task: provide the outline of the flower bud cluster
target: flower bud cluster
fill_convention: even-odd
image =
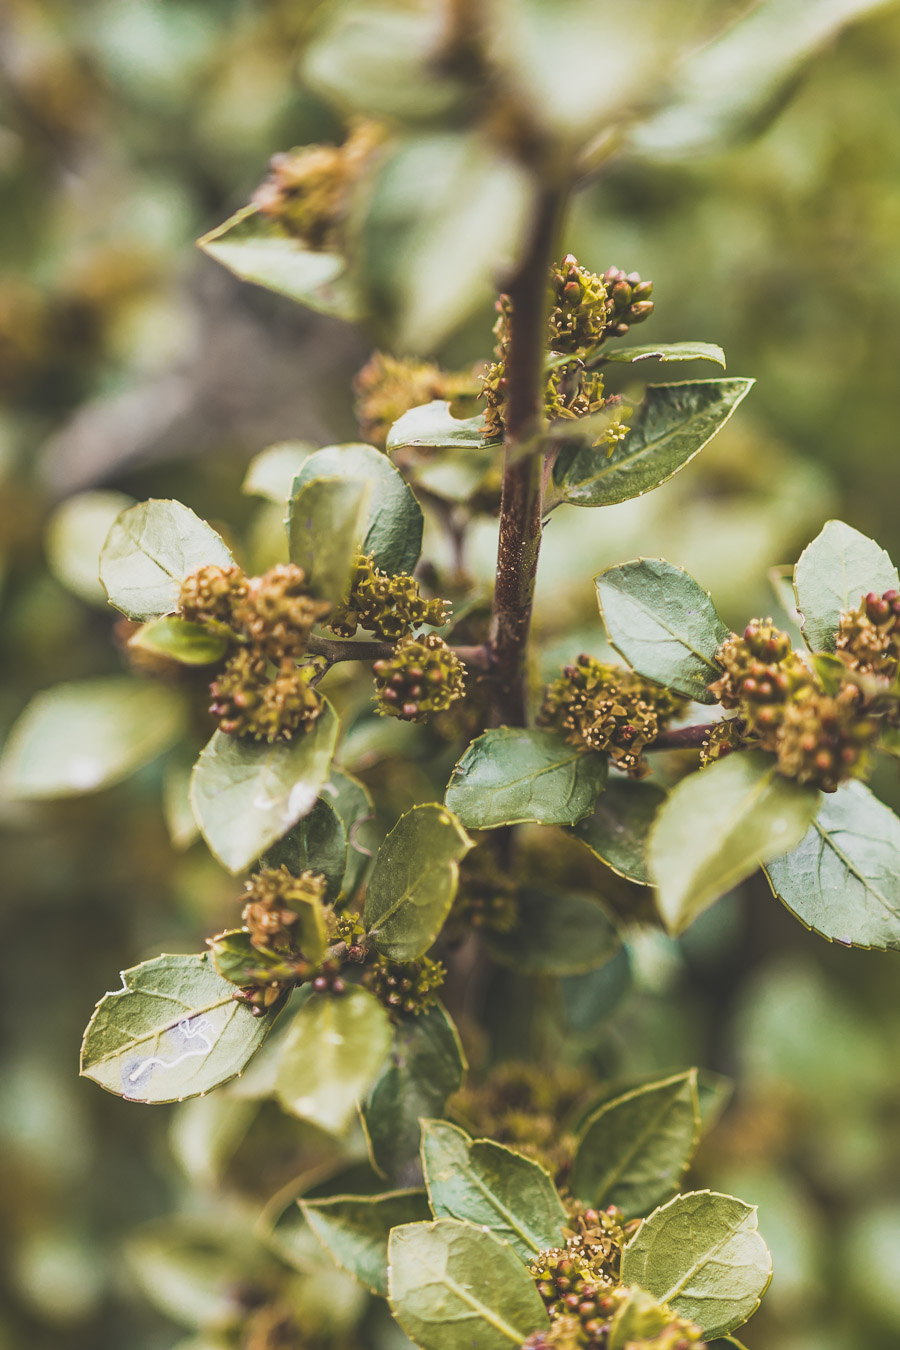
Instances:
[[[291,738],[298,729],[310,727],[320,714],[322,705],[320,697],[310,682],[317,668],[309,664],[303,666],[285,665],[270,679],[266,662],[254,648],[240,648],[226,663],[222,671],[210,684],[210,712],[218,718],[220,729],[228,734],[273,742]]]
[[[396,357],[377,350],[355,377],[356,414],[364,440],[384,450],[391,427],[405,413],[411,409],[436,400],[452,401],[463,398],[473,398],[478,394],[479,378],[474,371],[449,372],[432,363]]]
[[[723,675],[708,687],[725,709],[740,709],[743,719],[751,730],[764,734],[774,732],[781,721],[785,705],[798,690],[809,685],[813,679],[811,671],[793,650],[789,635],[773,625],[772,619],[752,619],[741,636],[732,633],[716,652],[716,661],[723,669]]]
[[[438,991],[444,983],[446,972],[442,964],[425,956],[416,961],[401,964],[382,957],[366,968],[362,981],[395,1019],[404,1016],[418,1016],[436,1003]]]
[[[643,281],[637,272],[626,273],[614,267],[605,272],[602,279],[608,293],[608,317],[605,338],[625,336],[631,326],[645,321],[653,313],[654,303],[650,298],[653,287],[652,281]]]
[[[330,611],[330,605],[309,595],[304,570],[292,564],[275,566],[261,577],[247,578],[239,568],[210,565],[199,569],[182,582],[178,608],[184,619],[201,624],[228,638],[233,650],[210,686],[211,710],[225,733],[272,742],[289,739],[300,729],[308,729],[320,714],[322,702],[311,681],[317,673],[315,665],[296,666],[296,660],[304,654],[312,627]]]
[[[232,997],[248,1006],[254,1015],[261,1016],[297,984],[324,972],[326,967],[309,959],[297,939],[297,927],[303,906],[321,906],[326,884],[324,877],[312,870],[295,877],[284,867],[263,869],[250,878],[244,887],[242,918],[244,927],[240,934],[223,933],[209,940],[216,968],[238,987]],[[242,936],[249,941],[251,951],[229,949],[231,943]]]
[[[270,161],[268,177],[253,196],[253,203],[262,215],[278,223],[289,234],[301,240],[308,248],[318,251],[339,251],[354,187],[368,167],[383,137],[381,130],[372,122],[359,122],[341,146],[313,145],[274,155]]]
[[[732,633],[715,654],[724,674],[708,687],[726,708],[739,710],[743,744],[757,746],[776,755],[779,771],[786,776],[832,793],[846,779],[864,774],[880,728],[879,718],[873,714],[861,687],[848,678],[835,693],[825,691],[813,670],[792,649],[789,636],[767,620],[752,620],[741,637]],[[735,745],[739,730],[726,722],[727,731],[708,743],[707,760]]]
[[[398,642],[391,657],[376,661],[373,666],[377,709],[380,714],[393,716],[406,721],[423,721],[430,714],[447,710],[464,695],[466,668],[454,651],[437,634],[431,633],[421,637],[409,635]]]
[[[684,705],[684,700],[627,669],[603,663],[583,653],[573,665],[566,666],[561,675],[547,690],[539,718],[540,724],[560,731],[571,744],[610,754],[616,767],[637,778],[645,776],[650,770],[642,752],[652,744]]]
[[[894,682],[900,672],[900,592],[892,588],[879,595],[873,591],[863,597],[858,608],[841,614],[839,631],[836,642],[837,651],[850,668],[862,674],[871,674]]]
[[[333,613],[328,624],[330,630],[343,637],[352,637],[360,627],[385,640],[395,641],[409,634],[412,629],[421,625],[442,626],[449,618],[448,603],[440,599],[425,600],[421,595],[418,582],[408,573],[391,575],[375,567],[372,555],[358,557],[347,598]]]
[[[557,1250],[538,1255],[530,1266],[546,1303],[549,1298],[544,1289],[559,1295],[547,1303],[552,1326],[547,1330],[535,1333],[524,1342],[522,1350],[606,1350],[613,1343],[624,1345],[616,1322],[621,1309],[626,1314],[636,1291],[622,1284],[611,1286],[591,1281],[589,1273],[582,1275],[577,1263],[559,1259]],[[640,1339],[628,1338],[626,1350],[705,1350],[703,1331],[693,1323],[682,1318],[664,1305],[655,1305],[652,1322]],[[540,1278],[544,1269],[549,1277]]]
[[[327,880],[320,874],[308,869],[296,877],[283,865],[278,868],[264,868],[252,876],[246,883],[243,896],[242,920],[249,933],[252,945],[258,949],[279,954],[302,955],[295,943],[294,930],[300,916],[302,907],[310,904],[322,905]]]
[[[607,338],[627,333],[629,325],[645,320],[652,311],[652,282],[643,282],[637,273],[626,274],[613,267],[602,278],[581,267],[571,254],[550,270],[550,309],[548,319],[548,351],[557,356],[570,356],[573,360],[553,363],[545,385],[544,414],[549,422],[580,418],[614,405],[614,401],[605,397],[603,379],[599,372],[587,370],[586,360]],[[484,433],[486,441],[502,438],[505,429],[504,414],[507,397],[507,372],[512,301],[504,294],[497,302],[498,317],[494,327],[496,358],[483,377],[482,396],[485,402]],[[625,435],[628,429],[615,419],[600,439],[612,447]]]

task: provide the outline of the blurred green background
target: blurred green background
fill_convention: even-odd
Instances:
[[[334,114],[299,83],[298,60],[315,3],[224,0],[6,0],[0,12],[0,635],[2,732],[36,688],[121,667],[109,611],[77,598],[54,577],[51,519],[61,501],[86,489],[178,498],[252,548],[272,516],[239,489],[250,456],[284,438],[325,444],[355,436],[349,382],[370,351],[364,334],[238,282],[193,248],[193,240],[247,200],[273,151],[336,134]],[[900,13],[891,6],[845,33],[813,62],[774,123],[752,144],[676,166],[615,160],[578,200],[564,241],[588,267],[637,269],[655,282],[656,313],[639,340],[707,339],[727,348],[730,373],[756,376],[757,387],[712,448],[660,492],[605,513],[559,511],[548,530],[536,625],[552,637],[562,612],[587,632],[596,621],[589,577],[602,565],[641,553],[668,557],[694,573],[733,624],[773,608],[765,570],[792,561],[830,515],[840,515],[900,557],[896,423],[900,414]],[[163,950],[196,950],[233,905],[235,886],[200,846],[174,851],[160,809],[160,771],[150,767],[120,790],[43,808],[0,803],[3,957],[0,1083],[0,1347],[159,1350],[180,1344],[178,1272],[144,1277],[169,1293],[148,1301],[124,1242],[133,1228],[179,1207],[203,1213],[203,1196],[189,1198],[167,1137],[182,1108],[140,1110],[76,1078],[79,1038],[96,999],[120,968]],[[763,1312],[745,1334],[750,1350],[887,1350],[900,1340],[900,1017],[896,957],[831,949],[777,907],[761,880],[728,897],[675,944],[650,931],[633,942],[636,986],[595,1051],[602,1072],[636,1074],[694,1062],[737,1080],[737,1098],[701,1152],[694,1180],[757,1201],[777,1272]],[[447,345],[447,364],[467,364],[488,354],[491,313],[486,309]],[[477,532],[475,562],[491,567],[491,523]],[[895,770],[874,784],[887,801],[900,806]]]

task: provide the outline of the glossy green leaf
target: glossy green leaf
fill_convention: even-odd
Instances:
[[[466,1065],[463,1050],[453,1023],[444,1008],[438,1002],[417,1017],[403,1019],[395,1029],[393,1046],[384,1069],[362,1108],[362,1118],[373,1163],[380,1173],[397,1185],[407,1186],[420,1184],[422,1177],[419,1153],[421,1118],[441,1116],[449,1096],[461,1086]]]
[[[411,961],[424,954],[436,939],[448,914],[457,890],[459,862],[473,845],[452,812],[435,803],[415,807],[400,819],[380,848],[368,883],[363,919],[367,931],[381,954],[394,961]]]
[[[564,444],[554,466],[555,499],[575,505],[593,507],[619,503],[641,495],[664,483],[688,463],[716,435],[752,387],[752,379],[719,379],[666,385],[648,386],[640,406],[628,421],[630,429],[624,439],[609,452],[608,445]]]
[[[774,892],[804,925],[829,940],[850,946],[888,950],[900,950],[900,819],[860,782],[847,782],[832,794],[824,794],[819,812],[798,846],[785,856],[769,863],[765,869]]]
[[[337,253],[311,250],[276,222],[262,215],[254,205],[243,208],[197,241],[202,250],[241,279],[257,284],[320,312],[351,320],[359,316],[359,303],[346,279],[346,261]]]
[[[424,1178],[434,1216],[463,1220],[488,1228],[511,1246],[524,1262],[532,1259],[538,1252],[563,1244],[562,1228],[568,1224],[566,1211],[548,1173],[536,1162],[490,1140],[472,1140],[461,1128],[442,1120],[423,1120],[421,1149]]]
[[[699,1139],[700,1119],[696,1069],[658,1082],[645,1085],[605,1103],[591,1116],[581,1130],[570,1184],[575,1195],[585,1203],[595,1207],[618,1206],[628,1218],[641,1217],[676,1192]]]
[[[175,689],[125,676],[114,676],[59,685],[35,694],[11,730],[0,758],[0,792],[8,798],[32,800],[79,796],[119,783],[168,749],[183,733],[186,712],[182,695]]]
[[[326,797],[320,797],[309,814],[302,818],[286,835],[267,850],[262,860],[265,867],[286,866],[295,877],[308,869],[324,875],[328,884],[324,896],[326,902],[333,902],[341,892],[347,862],[348,846],[344,823]]]
[[[706,342],[678,342],[680,343],[608,348],[600,353],[605,361],[634,363],[649,359],[658,359],[663,363],[696,360],[707,360],[717,363],[724,369],[726,365],[725,353],[719,345]]]
[[[577,823],[572,830],[575,837],[617,874],[641,885],[652,885],[646,858],[647,841],[653,820],[666,798],[666,791],[653,782],[615,777],[609,782],[593,813]]]
[[[288,516],[290,560],[304,568],[312,595],[336,604],[348,594],[353,567],[367,528],[372,481],[352,478],[321,477],[309,480],[297,489],[290,501]]]
[[[658,889],[657,904],[662,918],[672,936],[682,933],[711,903],[754,872],[756,868],[787,852],[802,839],[819,806],[820,792],[778,775],[773,757],[759,751],[735,753],[682,780],[671,793],[657,817],[649,838],[648,859]]]
[[[754,1313],[769,1283],[772,1271],[771,1257],[757,1229],[757,1209],[731,1196],[701,1190],[678,1196],[648,1217],[623,1251],[622,1281],[637,1284],[684,1317],[696,1322],[710,1339],[740,1327]]]
[[[487,731],[471,743],[454,769],[445,794],[445,802],[467,828],[484,829],[525,822],[566,825],[573,824],[592,811],[607,782],[608,769],[606,757],[569,745],[559,734],[544,730],[503,727]]]
[[[891,7],[892,0],[762,0],[711,42],[702,44],[676,71],[670,95],[646,122],[638,123],[630,135],[630,147],[640,155],[665,160],[687,159],[726,148],[761,132],[783,107],[804,66],[846,26],[855,20]]]
[[[389,1243],[389,1303],[397,1322],[421,1350],[459,1350],[460,1345],[477,1346],[479,1350],[509,1350],[509,1346],[519,1347],[532,1332],[549,1327],[549,1317],[530,1273],[510,1246],[486,1230],[450,1219],[439,1219],[433,1223],[410,1224],[393,1230]]]
[[[794,571],[794,587],[804,639],[813,652],[834,651],[841,612],[857,607],[865,594],[900,587],[897,569],[886,552],[874,541],[839,520],[831,520],[801,554]]]
[[[262,451],[251,460],[242,483],[242,491],[247,494],[261,497],[278,506],[284,507],[290,499],[294,481],[305,461],[318,448],[311,443],[303,441],[288,441],[275,444]]]
[[[386,1298],[388,1293],[388,1240],[392,1229],[407,1224],[430,1220],[431,1216],[425,1191],[419,1190],[402,1190],[371,1196],[335,1196],[322,1200],[298,1202],[307,1222],[326,1250],[339,1265],[377,1295]]]
[[[197,823],[212,852],[232,874],[244,870],[312,810],[329,775],[338,729],[338,718],[328,702],[308,733],[296,735],[291,741],[271,745],[234,737],[217,730],[202,752],[192,773],[191,799]]]
[[[111,604],[133,619],[145,621],[176,610],[182,581],[200,567],[210,564],[229,566],[235,561],[219,535],[192,511],[177,501],[152,499],[128,508],[114,522],[100,552],[99,575]]]
[[[719,618],[708,594],[682,569],[662,560],[640,559],[607,569],[595,578],[600,610],[612,646],[640,674],[700,703],[716,701],[706,687],[722,673],[714,660],[715,652],[730,632]]]
[[[293,494],[315,478],[342,477],[353,478],[372,484],[362,548],[366,554],[373,554],[374,565],[389,573],[412,572],[420,555],[423,526],[422,511],[412,492],[396,468],[386,456],[371,446],[360,444],[347,444],[328,447],[315,453],[306,460],[294,483]]]
[[[356,1117],[357,1106],[379,1075],[392,1043],[392,1026],[385,1010],[370,992],[355,986],[341,995],[313,994],[295,1016],[280,1051],[277,1073],[277,1097],[289,1112],[331,1133],[343,1134]]]
[[[524,887],[519,893],[517,901],[518,915],[516,927],[510,933],[491,935],[485,938],[494,958],[503,964],[512,965],[523,973],[564,975],[592,970],[611,960],[620,950],[620,938],[614,923],[603,908],[593,899],[577,894]]]
[[[111,491],[86,491],[75,495],[58,505],[48,520],[44,537],[44,544],[48,565],[58,581],[75,595],[89,603],[104,607],[107,603],[106,593],[99,579],[99,565],[100,551],[115,520],[125,510],[134,504],[134,499],[122,493]]]
[[[81,1054],[81,1073],[112,1093],[140,1102],[155,1103],[178,1101],[205,1093],[239,1074],[266,1039],[279,1007],[258,1018],[233,998],[234,986],[217,973],[208,954],[196,955],[164,955],[122,972],[122,988],[104,996],[98,1004],[85,1033]]]
[[[465,419],[457,418],[451,414],[449,401],[435,400],[427,404],[410,409],[393,424],[387,438],[386,450],[389,455],[400,449],[412,448],[483,451],[487,445],[484,435],[484,414]],[[501,442],[491,443],[490,455],[493,459]]]
[[[215,663],[223,659],[227,649],[227,641],[202,625],[190,623],[175,615],[166,615],[143,624],[129,639],[129,646],[190,666],[200,666]]]
[[[367,788],[350,774],[334,771],[323,790],[323,796],[333,807],[343,823],[348,843],[345,873],[342,884],[343,893],[350,898],[355,894],[373,854],[366,837],[367,831],[366,827],[374,822],[374,806]]]

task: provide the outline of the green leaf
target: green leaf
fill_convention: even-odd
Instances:
[[[371,1196],[338,1196],[316,1201],[300,1201],[300,1207],[310,1227],[335,1261],[374,1293],[386,1299],[388,1292],[388,1241],[392,1228],[430,1219],[427,1197],[422,1190],[402,1190]]]
[[[191,800],[200,830],[213,853],[232,874],[244,870],[313,808],[328,777],[338,731],[338,718],[327,700],[319,717],[307,733],[296,735],[293,740],[272,745],[237,738],[217,730],[200,755],[192,775]]]
[[[437,1003],[417,1017],[405,1019],[397,1025],[390,1055],[382,1074],[371,1090],[362,1110],[362,1118],[374,1167],[395,1184],[406,1186],[422,1182],[419,1155],[421,1117],[438,1117],[443,1111],[448,1097],[460,1087],[466,1065],[462,1047],[454,1025],[443,1006]]]
[[[472,1140],[462,1129],[443,1120],[422,1120],[422,1163],[426,1186],[434,1217],[464,1220],[489,1229],[506,1242],[527,1263],[536,1253],[563,1244],[562,1228],[568,1223],[566,1211],[548,1173],[536,1162],[490,1140]]]
[[[293,496],[307,483],[317,478],[344,477],[365,481],[372,485],[362,547],[365,554],[372,554],[375,566],[393,575],[399,572],[412,572],[420,555],[424,520],[420,506],[400,473],[385,455],[370,446],[362,444],[346,444],[326,447],[307,459],[293,485]]]
[[[356,779],[346,773],[334,771],[323,790],[323,795],[333,806],[343,823],[348,843],[345,873],[342,884],[343,893],[349,897],[355,895],[372,856],[372,851],[367,845],[365,839],[365,826],[374,821],[374,806],[367,788]]]
[[[447,1218],[430,1223],[409,1224],[392,1231],[389,1243],[389,1303],[397,1322],[421,1350],[459,1350],[460,1345],[477,1346],[478,1350],[509,1350],[509,1346],[519,1347],[532,1332],[549,1327],[547,1311],[528,1270],[505,1242],[483,1229]]]
[[[550,825],[571,825],[592,811],[607,782],[608,767],[606,757],[570,746],[555,732],[508,727],[489,730],[472,742],[454,769],[444,799],[467,828],[482,829],[527,822]]]
[[[291,561],[304,568],[312,595],[336,604],[348,594],[353,568],[367,526],[369,501],[372,491],[372,480],[349,478],[322,477],[309,480],[299,487],[291,499],[288,512],[288,530]]]
[[[900,950],[900,893],[897,882],[900,872],[900,819],[860,782],[847,782],[832,794],[825,794],[818,814],[798,846],[785,856],[769,863],[765,869],[774,893],[805,926],[831,941],[869,949]]]
[[[116,518],[134,503],[134,499],[122,493],[111,491],[87,491],[72,496],[53,511],[46,525],[44,544],[48,565],[57,580],[70,591],[86,602],[106,608],[107,598],[99,579],[99,560],[101,548]]]
[[[719,432],[755,382],[748,379],[719,379],[647,387],[642,403],[629,421],[630,431],[609,453],[607,445],[564,444],[554,466],[555,499],[579,506],[594,507],[623,502],[646,493],[664,483],[688,463]]]
[[[486,442],[484,436],[484,414],[465,419],[456,418],[450,411],[451,405],[448,401],[435,400],[427,404],[410,409],[393,424],[387,438],[386,451],[389,455],[400,449],[411,448],[482,451],[489,445],[491,459],[495,460],[498,447],[503,441]]]
[[[358,1104],[378,1077],[392,1043],[391,1024],[386,1011],[370,992],[355,986],[341,995],[313,994],[296,1015],[282,1045],[277,1068],[277,1096],[283,1106],[294,1115],[334,1134],[343,1134],[355,1118]]]
[[[458,884],[458,864],[473,845],[452,812],[435,803],[415,807],[400,819],[379,850],[367,888],[363,920],[377,950],[393,961],[411,961],[423,955],[436,939],[451,908]]]
[[[572,1192],[585,1203],[595,1207],[618,1206],[630,1218],[642,1216],[676,1192],[699,1139],[700,1119],[696,1069],[655,1083],[650,1083],[603,1104],[587,1121],[580,1134],[571,1180]]]
[[[523,973],[564,975],[592,970],[603,965],[617,955],[620,948],[620,939],[613,921],[595,900],[582,895],[524,887],[518,895],[518,918],[516,927],[509,933],[487,936],[486,941],[495,959],[503,964],[514,966]]]
[[[722,673],[713,657],[729,632],[716,612],[709,595],[684,570],[660,559],[638,559],[608,569],[595,578],[600,610],[612,646],[639,673],[699,703],[716,702],[706,687]]]
[[[769,1283],[772,1270],[771,1257],[757,1229],[757,1209],[731,1196],[705,1191],[682,1194],[651,1214],[625,1248],[622,1261],[622,1282],[637,1285],[700,1326],[708,1338],[718,1337],[742,1325],[755,1312]]]
[[[646,859],[647,841],[652,822],[666,798],[666,791],[654,783],[617,777],[610,781],[598,802],[593,814],[578,822],[573,829],[573,834],[593,854],[619,875],[640,885],[652,885]]]
[[[255,206],[249,204],[196,242],[202,250],[241,279],[257,284],[320,312],[351,320],[358,318],[360,313],[359,303],[346,279],[346,261],[337,253],[311,250],[276,222],[262,215]]]
[[[302,818],[289,833],[267,850],[262,860],[265,867],[286,866],[295,877],[308,869],[325,875],[327,883],[324,900],[332,903],[340,894],[347,864],[348,845],[344,824],[334,808],[324,797],[320,797],[309,814]]]
[[[172,1102],[203,1094],[239,1075],[265,1040],[280,1006],[258,1018],[233,998],[234,986],[217,973],[208,955],[164,955],[122,972],[122,988],[106,995],[99,1001],[84,1036],[80,1072],[108,1091],[128,1099],[150,1103]]]
[[[387,454],[395,454],[407,475],[422,488],[447,500],[467,504],[482,485],[486,477],[497,468],[501,441],[486,442],[483,437],[483,414],[463,420],[452,416],[449,403],[438,400],[408,411],[392,426],[387,439]]]
[[[203,565],[231,566],[235,560],[218,534],[192,511],[177,501],[152,499],[124,510],[114,522],[100,552],[99,575],[111,604],[132,619],[145,621],[176,610],[182,581]]]
[[[10,798],[29,800],[60,798],[85,794],[119,783],[164,752],[184,732],[185,706],[178,690],[120,675],[59,685],[35,695],[12,728],[0,759],[0,793]]]
[[[289,441],[275,444],[262,451],[251,460],[242,483],[242,493],[261,497],[278,506],[284,506],[290,500],[293,484],[305,461],[318,448],[311,443],[302,441]]]
[[[802,553],[794,571],[794,587],[798,608],[802,616],[802,632],[808,646],[815,652],[833,652],[842,611],[856,608],[865,594],[900,587],[897,569],[886,552],[875,542],[841,521],[831,519]]]
[[[760,133],[782,109],[804,66],[850,22],[891,6],[891,0],[763,0],[711,42],[704,43],[677,69],[669,96],[648,120],[637,125],[630,135],[630,148],[643,156],[665,160],[687,159],[722,149]]]
[[[166,615],[143,624],[130,638],[128,644],[151,654],[161,656],[188,666],[208,665],[222,660],[227,650],[227,641],[202,625],[190,623],[175,615]]]
[[[818,791],[778,775],[774,759],[761,751],[743,751],[719,760],[682,780],[670,794],[650,833],[648,852],[650,869],[658,887],[657,907],[670,934],[677,935],[684,931],[710,904],[764,864],[793,848],[806,832],[821,800]]]
[[[664,363],[673,361],[706,360],[717,363],[724,369],[726,365],[725,353],[719,345],[706,342],[681,342],[672,344],[662,344],[613,348],[599,352],[605,361],[633,363],[649,359],[657,359]]]

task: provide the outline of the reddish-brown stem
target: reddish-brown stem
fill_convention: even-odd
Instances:
[[[526,254],[508,289],[511,302],[505,419],[505,461],[502,488],[496,580],[490,638],[494,675],[493,724],[524,725],[526,720],[525,677],[527,646],[541,537],[543,460],[540,454],[523,450],[524,444],[536,436],[542,427],[548,274],[553,259],[564,196],[556,185],[544,188],[539,197]]]

